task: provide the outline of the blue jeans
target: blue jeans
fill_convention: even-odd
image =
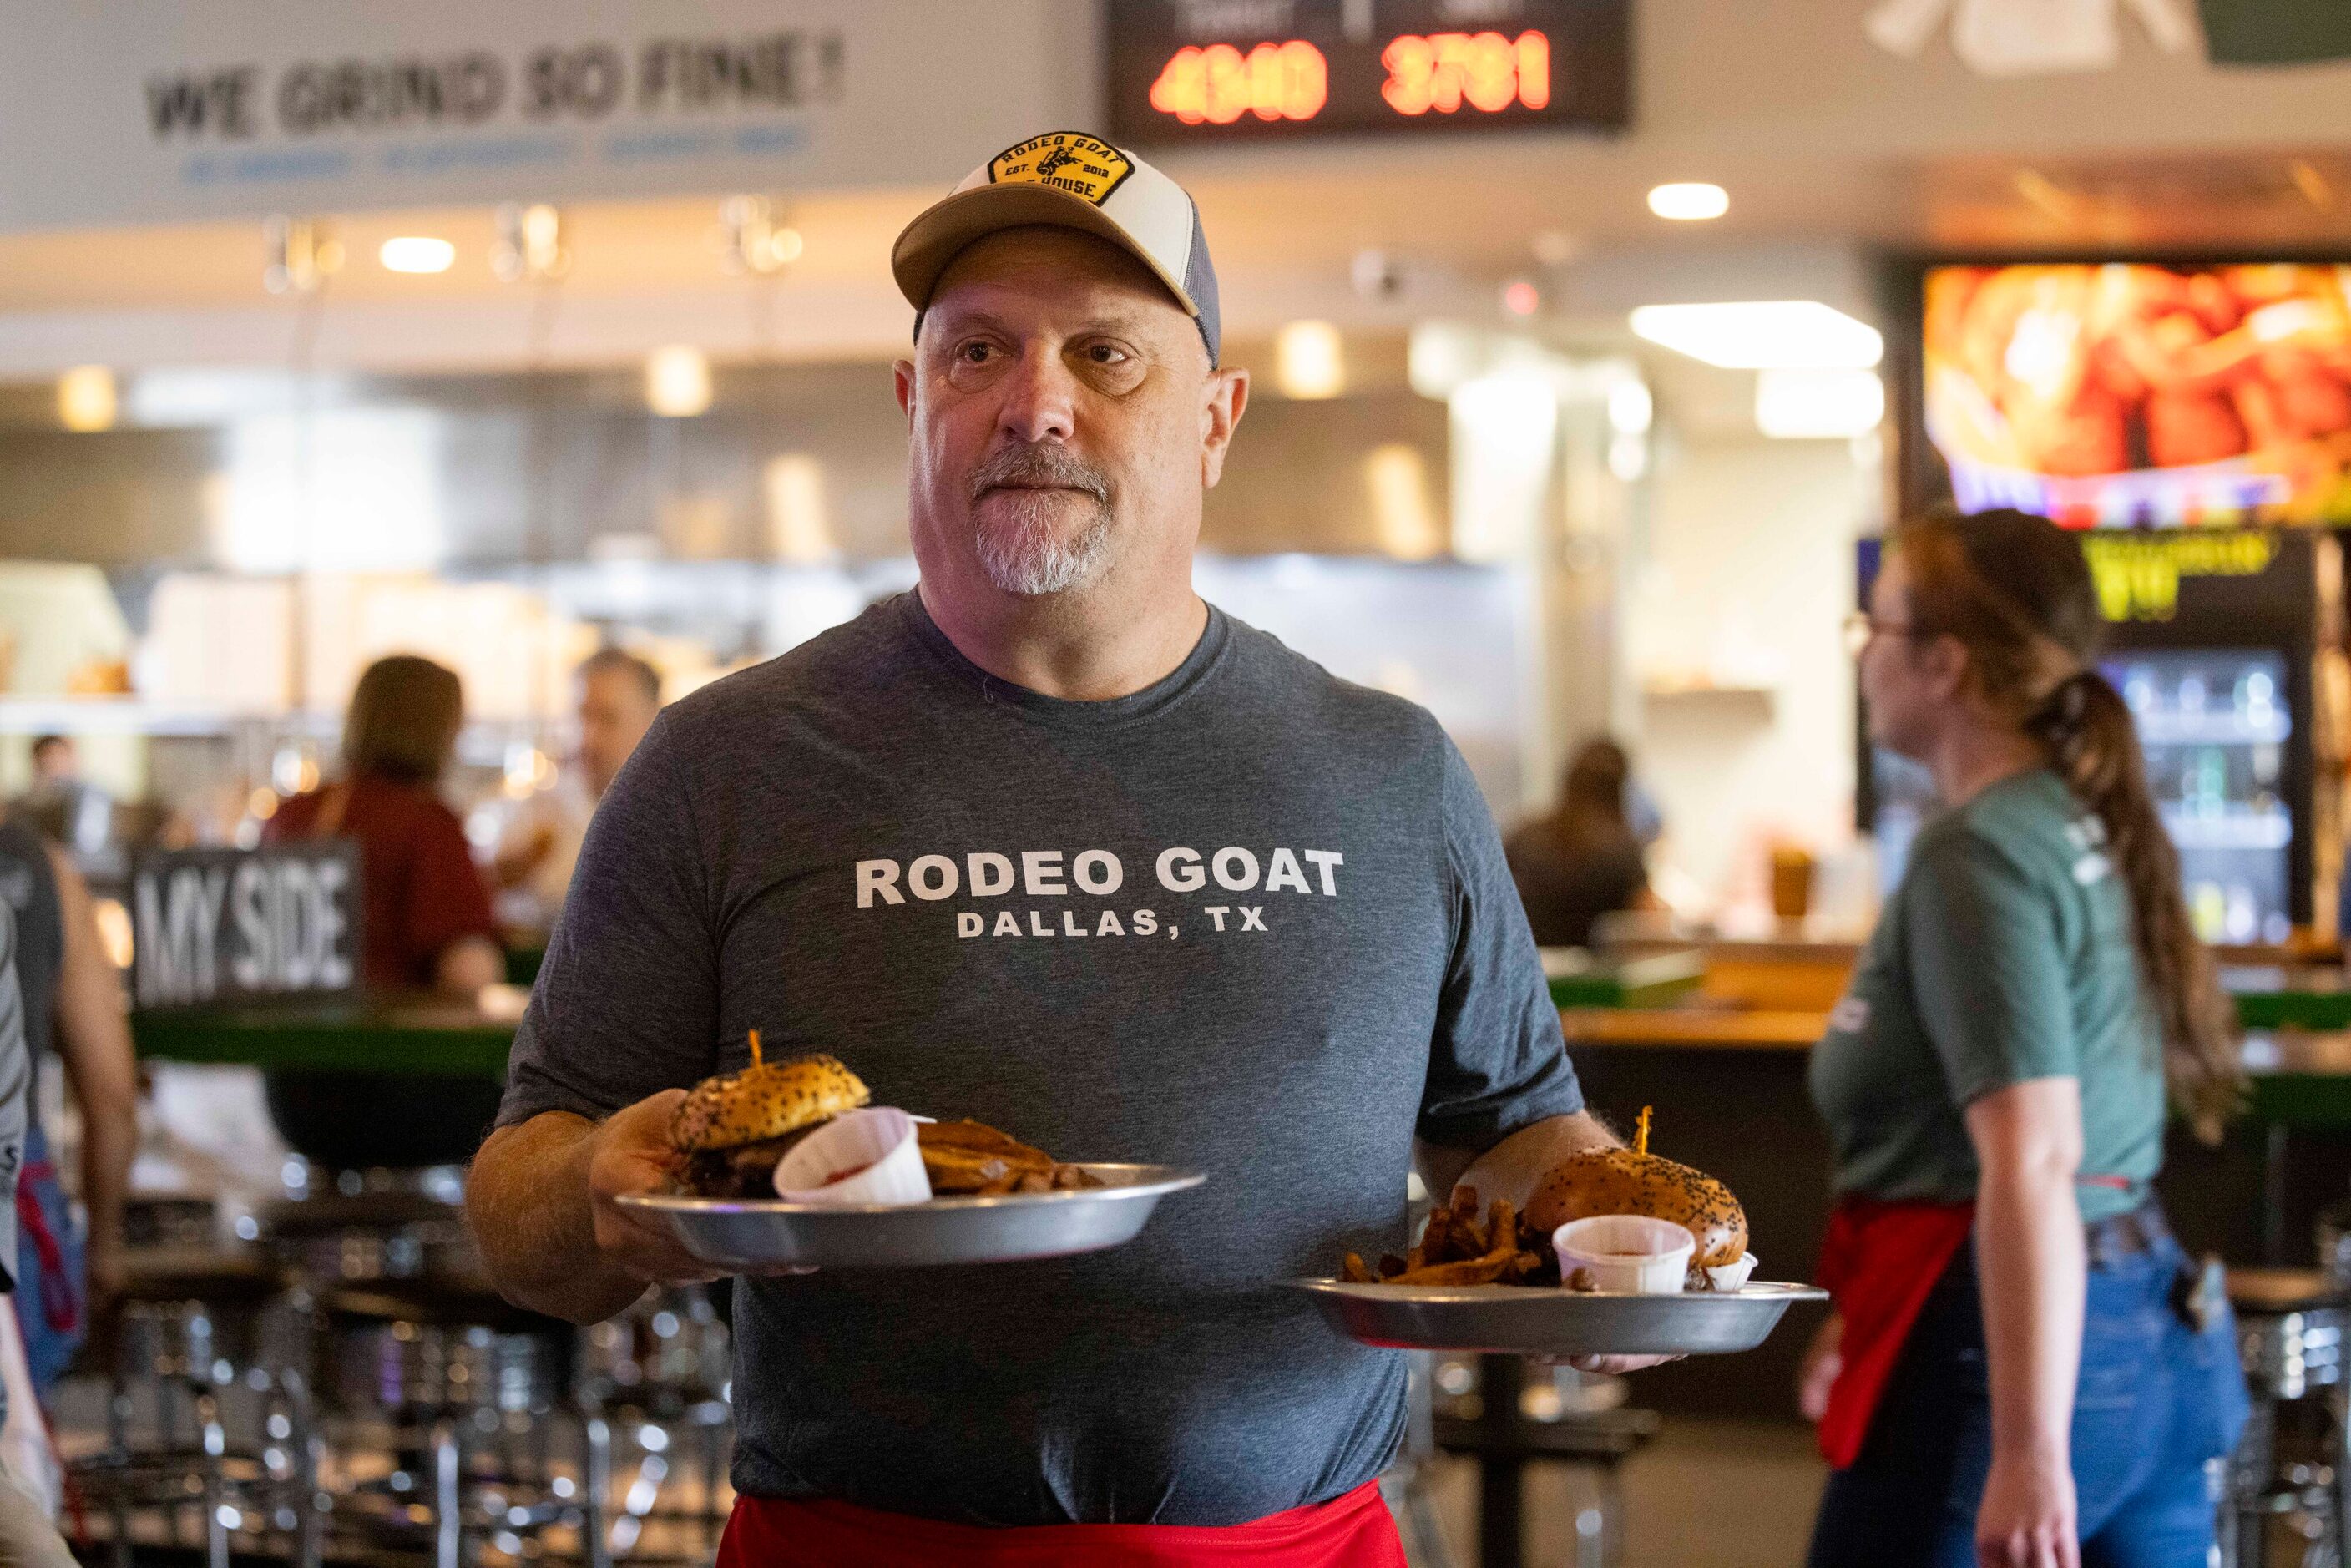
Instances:
[[[2088,1275],[2082,1361],[2070,1438],[2084,1568],[2206,1568],[2216,1517],[2203,1466],[2232,1450],[2248,1412],[2233,1320],[2225,1309],[2199,1334],[2171,1307],[2173,1287],[2189,1260],[2167,1236],[2152,1249],[2094,1264]],[[1987,1358],[1972,1243],[1963,1247],[1936,1287],[1910,1335],[1855,1464],[1832,1474],[1822,1500],[1808,1568],[1974,1568],[1973,1525],[1991,1459]]]

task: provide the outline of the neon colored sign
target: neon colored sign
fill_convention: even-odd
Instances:
[[[1310,42],[1292,40],[1280,43],[1260,43],[1245,54],[1228,43],[1180,49],[1173,56],[1149,90],[1150,106],[1187,124],[1231,124],[1247,112],[1262,120],[1310,120],[1322,110],[1328,97],[1328,70],[1323,54]]]
[[[2190,531],[2177,533],[2101,531],[2083,535],[2083,547],[2095,583],[2104,619],[2115,622],[2170,621],[2176,614],[2181,579],[2257,576],[2267,570],[2279,551],[2275,536],[2260,531]]]
[[[1531,29],[1512,40],[1497,32],[1405,35],[1392,39],[1380,55],[1388,76],[1380,91],[1384,101],[1399,114],[1454,113],[1465,107],[1492,114],[1515,105],[1531,110],[1545,109],[1551,98],[1551,47],[1547,36]]]

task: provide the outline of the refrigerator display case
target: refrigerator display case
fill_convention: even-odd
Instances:
[[[2283,944],[2294,925],[2294,814],[2288,808],[2286,757],[2295,734],[2284,653],[2279,649],[2165,648],[2138,650],[2101,660],[2101,669],[2130,706],[2142,744],[2151,791],[2180,857],[2186,902],[2199,936],[2207,942]]]

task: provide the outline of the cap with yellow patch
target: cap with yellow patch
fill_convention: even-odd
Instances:
[[[951,193],[919,214],[902,231],[893,246],[892,267],[898,287],[917,310],[917,329],[939,278],[957,254],[980,238],[1003,229],[1039,225],[1068,227],[1092,234],[1130,252],[1153,271],[1197,325],[1213,364],[1220,355],[1220,326],[1217,287],[1196,204],[1182,186],[1135,155],[1086,133],[1061,131],[1033,137],[1004,151],[966,177]]]

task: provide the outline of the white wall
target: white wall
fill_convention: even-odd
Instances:
[[[1689,877],[1711,897],[1736,904],[1763,900],[1768,847],[1776,837],[1791,837],[1820,852],[1850,844],[1855,770],[1853,671],[1842,645],[1840,621],[1853,606],[1854,542],[1867,519],[1874,527],[1877,470],[1857,464],[1849,443],[1723,436],[1664,444],[1652,487],[1645,550],[1636,543],[1628,598],[1629,647],[1636,674],[1714,667],[1728,679],[1742,674],[1769,688],[1765,695],[1730,692],[1643,698],[1635,767],[1660,805],[1667,830],[1652,868]]]

